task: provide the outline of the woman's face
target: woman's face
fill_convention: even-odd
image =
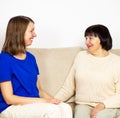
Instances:
[[[103,48],[102,47],[100,43],[100,40],[98,36],[94,37],[96,36],[86,36],[86,45],[88,49],[89,52],[91,53],[95,53],[99,50]]]
[[[31,45],[33,40],[33,38],[37,36],[34,30],[35,28],[34,29],[34,24],[35,23],[31,22],[29,23],[24,36],[25,44],[27,46]]]

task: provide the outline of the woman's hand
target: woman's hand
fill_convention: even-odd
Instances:
[[[102,110],[105,109],[105,105],[102,103],[100,103],[94,108],[93,109],[91,112],[90,118],[96,118],[97,113]]]
[[[47,102],[50,103],[57,104],[61,103],[61,101],[55,98],[54,98],[47,99]]]

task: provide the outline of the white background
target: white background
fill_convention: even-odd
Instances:
[[[85,47],[84,40],[85,42],[84,36],[84,32],[87,27],[94,24],[101,24],[106,25],[109,29],[113,39],[113,48],[120,48],[120,0],[0,0],[0,50],[2,47],[5,35],[6,29],[7,24],[10,18],[17,15],[26,15],[32,18],[35,22],[35,30],[37,34],[37,37],[35,38],[33,43],[31,47],[50,48],[69,47],[74,46],[78,46]]]

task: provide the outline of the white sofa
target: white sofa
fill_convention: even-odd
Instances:
[[[54,48],[50,49],[40,48],[28,48],[28,52],[29,50],[36,58],[37,62],[40,72],[41,85],[47,92],[54,96],[61,87],[63,84],[66,78],[73,63],[74,59],[79,51],[84,50],[83,48],[79,47],[69,47],[65,48]],[[66,102],[70,104],[74,111],[74,101],[73,97],[66,101]],[[113,49],[112,52],[118,54],[116,55],[120,55],[120,49]]]
[[[29,51],[34,54],[35,58],[36,56],[37,61],[40,71],[41,86],[49,93],[54,96],[61,87],[63,84],[66,78],[73,63],[74,59],[79,51],[84,50],[83,48],[79,47],[69,47],[65,48],[54,48],[50,49],[36,48],[28,48],[28,52]],[[74,101],[72,96],[68,101],[65,101],[70,104],[74,110],[74,105],[75,105],[73,101]],[[114,54],[120,55],[120,49],[112,49],[111,52],[116,53]]]

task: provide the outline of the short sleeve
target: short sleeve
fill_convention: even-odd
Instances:
[[[8,81],[11,80],[11,72],[10,65],[9,60],[10,62],[9,57],[7,60],[7,57],[5,55],[1,54],[0,55],[0,82]]]

